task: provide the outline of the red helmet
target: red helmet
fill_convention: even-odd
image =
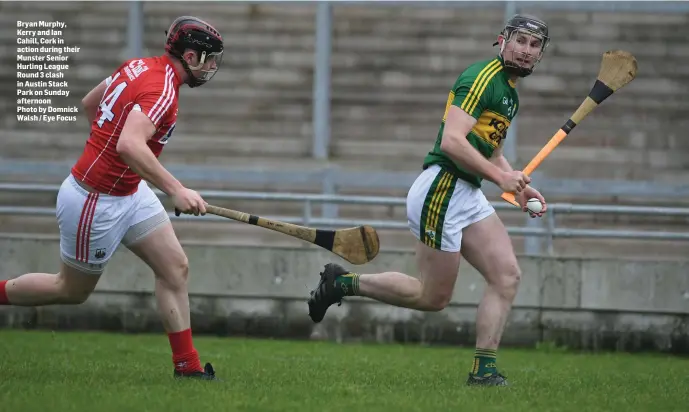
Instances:
[[[222,60],[223,52],[223,42],[222,37],[218,31],[209,24],[198,18],[191,16],[181,16],[174,20],[169,29],[165,32],[167,37],[165,47],[165,51],[180,60],[185,70],[189,77],[188,83],[190,87],[197,87],[206,83],[214,76]],[[197,52],[199,60],[199,64],[193,68],[182,58],[183,54],[188,48]],[[205,63],[215,61],[214,67],[203,70],[203,75],[197,77],[192,74],[192,71],[200,70]]]

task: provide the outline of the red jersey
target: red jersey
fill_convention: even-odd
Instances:
[[[169,57],[164,55],[125,61],[106,81],[107,85],[91,128],[91,132],[81,156],[71,170],[74,177],[102,193],[118,196],[125,196],[136,192],[142,178],[131,170],[118,154],[116,147],[127,116],[133,110],[137,110],[147,115],[156,127],[156,132],[147,144],[157,158],[174,130],[177,118],[179,89],[182,83]]]

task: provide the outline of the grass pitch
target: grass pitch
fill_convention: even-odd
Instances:
[[[172,379],[172,365],[166,336],[0,330],[0,411],[196,411],[384,411],[388,412],[415,411],[540,411],[686,411],[689,404],[689,359],[655,355],[607,354],[577,354],[558,351],[519,350],[502,349],[498,354],[498,363],[513,385],[507,388],[476,388],[463,386],[474,354],[472,349],[433,348],[414,346],[370,345],[195,337],[195,342],[204,362],[211,361],[223,382],[176,381]]]

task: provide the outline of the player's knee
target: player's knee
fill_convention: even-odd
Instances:
[[[443,310],[450,303],[452,296],[452,291],[439,290],[437,291],[432,291],[429,293],[425,293],[419,305],[421,310],[435,312]]]
[[[449,303],[452,297],[448,296],[440,296],[428,301],[427,309],[425,310],[435,312],[443,310]]]
[[[188,259],[186,255],[183,255],[183,256],[179,263],[177,267],[177,276],[179,279],[179,281],[185,284],[187,283],[189,274],[189,263]]]
[[[181,287],[187,284],[189,272],[189,262],[187,256],[183,254],[179,256],[171,267],[170,273],[171,273],[172,282],[178,286]]]
[[[100,275],[95,273],[87,273],[67,265],[63,264],[61,270],[55,278],[55,284],[57,292],[56,299],[57,303],[75,305],[83,303],[87,300],[97,285]]]
[[[165,282],[171,289],[180,289],[186,287],[189,273],[189,262],[186,254],[181,254],[173,259],[169,260],[164,273],[157,274],[159,278]]]
[[[516,296],[519,285],[521,281],[522,273],[518,263],[515,261],[505,265],[500,270],[499,275],[494,277],[495,280],[491,286],[498,290],[501,295],[506,298],[511,300]]]
[[[91,293],[91,291],[81,289],[67,288],[63,288],[61,296],[60,303],[65,304],[76,305],[84,303],[89,297]]]

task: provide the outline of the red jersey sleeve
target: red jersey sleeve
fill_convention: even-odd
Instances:
[[[150,76],[146,83],[140,87],[134,98],[134,110],[138,110],[147,115],[157,129],[172,109],[176,100],[176,88],[174,82],[174,73],[172,68],[168,66],[165,70],[164,74],[157,74],[154,76]]]

